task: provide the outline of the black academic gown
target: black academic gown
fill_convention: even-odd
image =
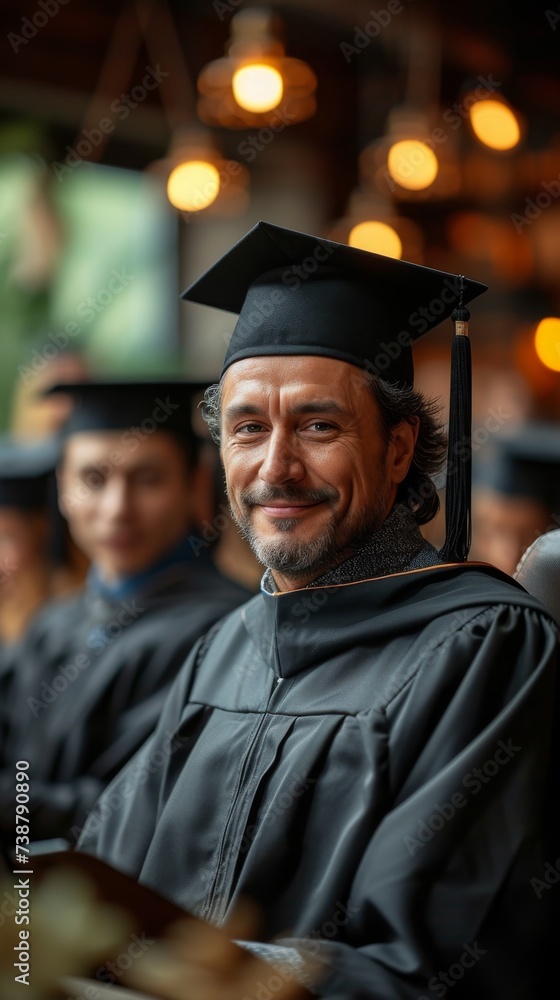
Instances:
[[[557,637],[555,628],[537,601],[498,571],[470,565],[420,570],[342,586],[257,596],[222,622],[193,652],[173,687],[156,733],[109,788],[90,816],[78,849],[94,853],[208,921],[220,924],[240,896],[253,897],[263,910],[262,941],[280,937],[281,943],[317,954],[327,971],[319,995],[335,999],[422,1000],[445,996],[485,1000],[537,1000],[548,896],[560,887],[539,887],[546,864],[559,856],[543,817],[549,779],[549,746],[552,733]],[[148,774],[149,759],[171,733],[174,747],[160,767]]]
[[[207,555],[202,552],[199,558],[187,563],[177,562],[151,574],[123,598],[110,600],[85,588],[77,595],[51,603],[41,612],[19,646],[13,650],[14,667],[8,693],[8,731],[4,738],[0,776],[0,832],[9,838],[14,835],[14,765],[19,759],[30,762],[32,840],[62,837],[75,841],[88,811],[105,786],[149,736],[157,723],[167,691],[195,642],[213,623],[250,597],[245,589],[222,577]]]

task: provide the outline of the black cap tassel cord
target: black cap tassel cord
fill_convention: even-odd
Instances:
[[[443,562],[465,562],[468,557],[471,541],[472,419],[472,374],[471,351],[468,327],[470,313],[463,303],[463,279],[461,275],[461,289],[459,306],[453,311],[451,318],[454,325],[451,366],[446,498],[445,507],[446,538],[439,555]]]

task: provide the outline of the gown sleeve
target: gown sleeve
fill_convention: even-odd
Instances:
[[[47,705],[35,719],[21,694],[17,702],[27,726],[14,727],[14,735],[10,749],[10,762],[0,770],[0,832],[12,833],[15,801],[14,766],[17,759],[31,759],[31,828],[34,841],[64,837],[74,846],[87,815],[107,785],[146,741],[156,726],[172,680],[176,677],[199,634],[200,623],[189,620],[181,626],[172,620],[164,637],[157,631],[158,642],[152,641],[150,648],[139,640],[129,644],[128,654],[123,663],[123,651],[116,647],[95,666],[96,674],[78,678],[52,707]],[[76,718],[75,724],[68,725],[67,718]]]
[[[559,856],[557,748],[560,742],[557,679],[557,631],[548,618],[533,610],[504,606],[479,613],[469,623],[426,649],[420,668],[386,708],[393,804],[375,830],[357,867],[346,909],[347,923],[338,940],[283,938],[281,943],[321,963],[325,974],[314,991],[330,1000],[433,1000],[437,997],[535,1000],[546,980],[546,968],[554,963],[552,936],[558,936],[558,888],[544,877]]]
[[[201,656],[217,626],[213,627],[207,636],[197,641],[168,693],[155,730],[108,786],[103,795],[92,809],[78,839],[77,849],[100,857],[134,877],[138,877],[155,830],[164,800],[164,790],[173,773],[174,751],[184,743],[181,733],[180,718]],[[123,852],[123,841],[127,843]]]

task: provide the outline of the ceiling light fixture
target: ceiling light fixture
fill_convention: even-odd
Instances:
[[[470,110],[470,122],[474,134],[481,143],[494,150],[511,150],[519,143],[521,136],[521,130],[518,118],[511,107],[503,101],[494,98],[480,100],[473,104]]]
[[[294,124],[312,117],[316,109],[315,90],[318,83],[315,74],[304,61],[287,57],[281,38],[282,26],[280,19],[266,8],[248,8],[235,14],[231,22],[231,38],[226,47],[226,56],[208,63],[201,72],[198,79],[199,100],[197,109],[200,120],[207,124],[236,129],[267,125],[273,120],[276,109],[281,106],[284,113],[284,120]]]

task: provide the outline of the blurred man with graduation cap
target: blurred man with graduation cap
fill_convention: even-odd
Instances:
[[[4,740],[9,713],[9,691],[13,681],[14,665],[10,651],[13,643],[17,642],[40,607],[54,595],[54,567],[51,561],[51,547],[53,539],[53,500],[56,496],[55,469],[60,453],[60,445],[55,437],[40,442],[23,444],[16,438],[6,434],[0,441],[0,746]]]
[[[74,539],[92,561],[86,586],[73,596],[45,606],[12,654],[15,681],[10,702],[10,727],[2,749],[2,773],[0,779],[0,820],[2,832],[13,833],[14,801],[13,765],[19,760],[28,760],[33,778],[31,829],[34,840],[61,837],[74,840],[87,812],[104,787],[151,732],[157,720],[166,690],[197,639],[218,619],[248,598],[249,592],[219,574],[196,525],[203,483],[191,419],[192,397],[200,385],[170,380],[155,382],[95,382],[60,385],[48,391],[70,394],[75,404],[64,431],[64,448],[59,470],[59,501]],[[166,739],[159,750],[164,757],[174,749]]]
[[[557,634],[541,605],[498,570],[467,562],[469,523],[469,364],[466,303],[486,289],[480,284],[260,222],[184,294],[185,298],[239,313],[219,385],[206,392],[208,419],[220,439],[231,508],[265,569],[261,593],[210,630],[184,666],[170,694],[156,732],[109,788],[92,813],[77,848],[97,855],[210,923],[222,924],[245,896],[262,908],[261,940],[244,945],[297,976],[302,957],[312,954],[324,970],[314,992],[328,998],[420,999],[441,996],[532,999],[539,994],[547,926],[545,862],[558,856],[551,820],[545,819],[550,762]],[[414,391],[411,342],[452,313],[455,326],[447,497],[447,541],[441,553],[424,540],[417,525],[438,509],[430,477],[442,462],[442,440],[431,407]],[[182,742],[171,760],[128,794],[166,732]]]
[[[513,575],[523,554],[539,535],[560,526],[560,426],[533,420],[511,432],[498,435],[481,450],[475,468],[473,499],[474,524],[473,543],[473,556],[488,561],[506,573]]]
[[[23,443],[7,434],[0,441],[0,642],[9,644],[20,637],[33,614],[53,593],[53,566],[51,562],[51,550],[54,532],[53,517],[53,502],[56,498],[55,469],[60,453],[60,444],[55,437],[40,441]]]

